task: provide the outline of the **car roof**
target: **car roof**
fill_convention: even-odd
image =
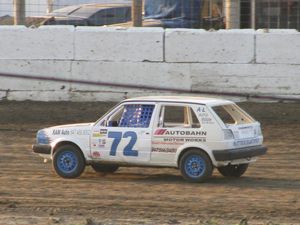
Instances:
[[[117,4],[119,3],[114,4],[108,3],[110,4],[103,4],[91,3],[89,4],[82,4],[66,6],[55,10],[51,13],[49,13],[49,15],[57,13],[62,13],[66,12],[70,14],[76,11],[81,8],[93,8],[98,10],[110,8],[118,8],[127,7],[131,7],[131,5],[129,4]]]
[[[111,3],[107,4],[104,3],[100,4],[82,4],[82,6],[93,7],[95,6],[96,7],[112,8],[117,7],[124,7],[131,6],[131,5],[127,3],[128,4],[124,3],[125,4],[117,3]]]
[[[135,102],[137,101],[142,102],[146,101],[147,102],[162,102],[179,103],[183,103],[202,104],[212,106],[220,105],[233,104],[233,102],[228,100],[215,98],[202,97],[198,96],[148,96],[144,97],[139,97],[127,99],[122,102]]]

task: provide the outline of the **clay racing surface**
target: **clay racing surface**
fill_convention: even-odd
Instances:
[[[260,158],[258,162],[250,166],[245,175],[239,179],[232,179],[224,178],[215,170],[212,179],[202,184],[191,184],[184,181],[177,169],[138,168],[121,168],[114,174],[97,174],[91,168],[87,168],[84,174],[78,179],[69,180],[63,179],[55,175],[52,169],[51,162],[44,164],[41,158],[31,152],[31,145],[35,140],[35,133],[38,129],[49,126],[69,123],[93,121],[110,108],[113,104],[95,103],[64,103],[0,102],[0,224],[144,224],[300,224],[300,104],[242,103],[242,107],[262,123],[265,139],[265,143],[269,148],[268,154]]]

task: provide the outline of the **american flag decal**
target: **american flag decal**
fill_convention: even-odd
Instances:
[[[157,129],[154,134],[155,135],[163,135],[166,131],[168,129]]]

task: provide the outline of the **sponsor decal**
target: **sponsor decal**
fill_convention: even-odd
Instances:
[[[70,130],[62,129],[54,129],[52,133],[52,135],[90,135],[90,130],[80,130],[74,129]]]
[[[192,138],[188,137],[190,138],[163,138],[162,141],[153,141],[152,144],[155,145],[167,144],[170,145],[181,145],[187,142],[206,142],[206,137]]]
[[[77,130],[77,135],[90,135],[90,130]]]
[[[100,129],[100,134],[102,135],[106,135],[108,131],[106,130],[108,129]]]
[[[64,130],[54,129],[52,133],[52,135],[70,135],[70,131],[68,130]]]
[[[205,107],[198,107],[197,110],[198,113],[204,113],[205,111]]]
[[[209,114],[208,112],[207,114],[205,107],[198,107],[197,112],[197,113],[199,117],[204,118],[210,117]]]
[[[247,126],[243,127],[240,127],[237,129],[241,130],[246,129],[251,129],[253,127],[251,126]]]
[[[184,138],[164,138],[163,141],[168,142],[184,142]]]
[[[106,139],[99,139],[98,147],[103,148],[105,147],[106,143]]]
[[[95,158],[100,158],[101,156],[100,152],[96,151],[95,150],[92,154],[92,157]]]
[[[166,129],[157,129],[154,134],[155,135],[162,135],[168,130]]]
[[[52,135],[60,135],[61,134],[61,130],[53,130]]]
[[[201,117],[201,123],[204,124],[214,124],[214,120],[211,118],[207,117],[203,117],[202,119]]]
[[[170,137],[172,138],[162,138],[161,140],[153,141],[152,142],[152,146],[156,147],[157,146],[162,146],[175,147],[177,148],[182,145],[186,143],[193,143],[206,142],[206,137],[202,137],[196,138],[198,137],[180,138],[174,138]]]
[[[163,139],[165,140],[159,141],[154,141],[153,140],[152,145],[174,145],[179,146],[185,143],[183,142],[184,140],[182,142],[176,141],[177,142],[170,141]]]
[[[174,153],[178,150],[175,148],[157,148],[153,147],[152,150],[152,152],[156,152],[169,153]]]
[[[107,134],[107,129],[100,129],[100,131],[94,132],[93,133],[93,137],[97,137],[95,138],[100,137],[105,137]]]
[[[207,131],[196,131],[184,130],[178,131],[178,130],[176,131],[164,129],[157,129],[154,133],[154,135],[172,135],[176,136],[174,135],[181,136],[207,136]]]
[[[256,138],[252,139],[242,140],[234,141],[233,145],[236,146],[241,146],[248,145],[259,144],[259,138]]]
[[[206,142],[206,138],[204,137],[200,138],[185,138],[185,142]]]
[[[96,132],[93,132],[93,137],[101,137],[100,133]]]

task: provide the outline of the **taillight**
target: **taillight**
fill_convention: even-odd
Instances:
[[[260,125],[257,129],[257,136],[261,136],[262,135],[262,131]]]
[[[224,135],[224,139],[227,140],[234,139],[234,136],[232,130],[228,129],[223,129]]]

